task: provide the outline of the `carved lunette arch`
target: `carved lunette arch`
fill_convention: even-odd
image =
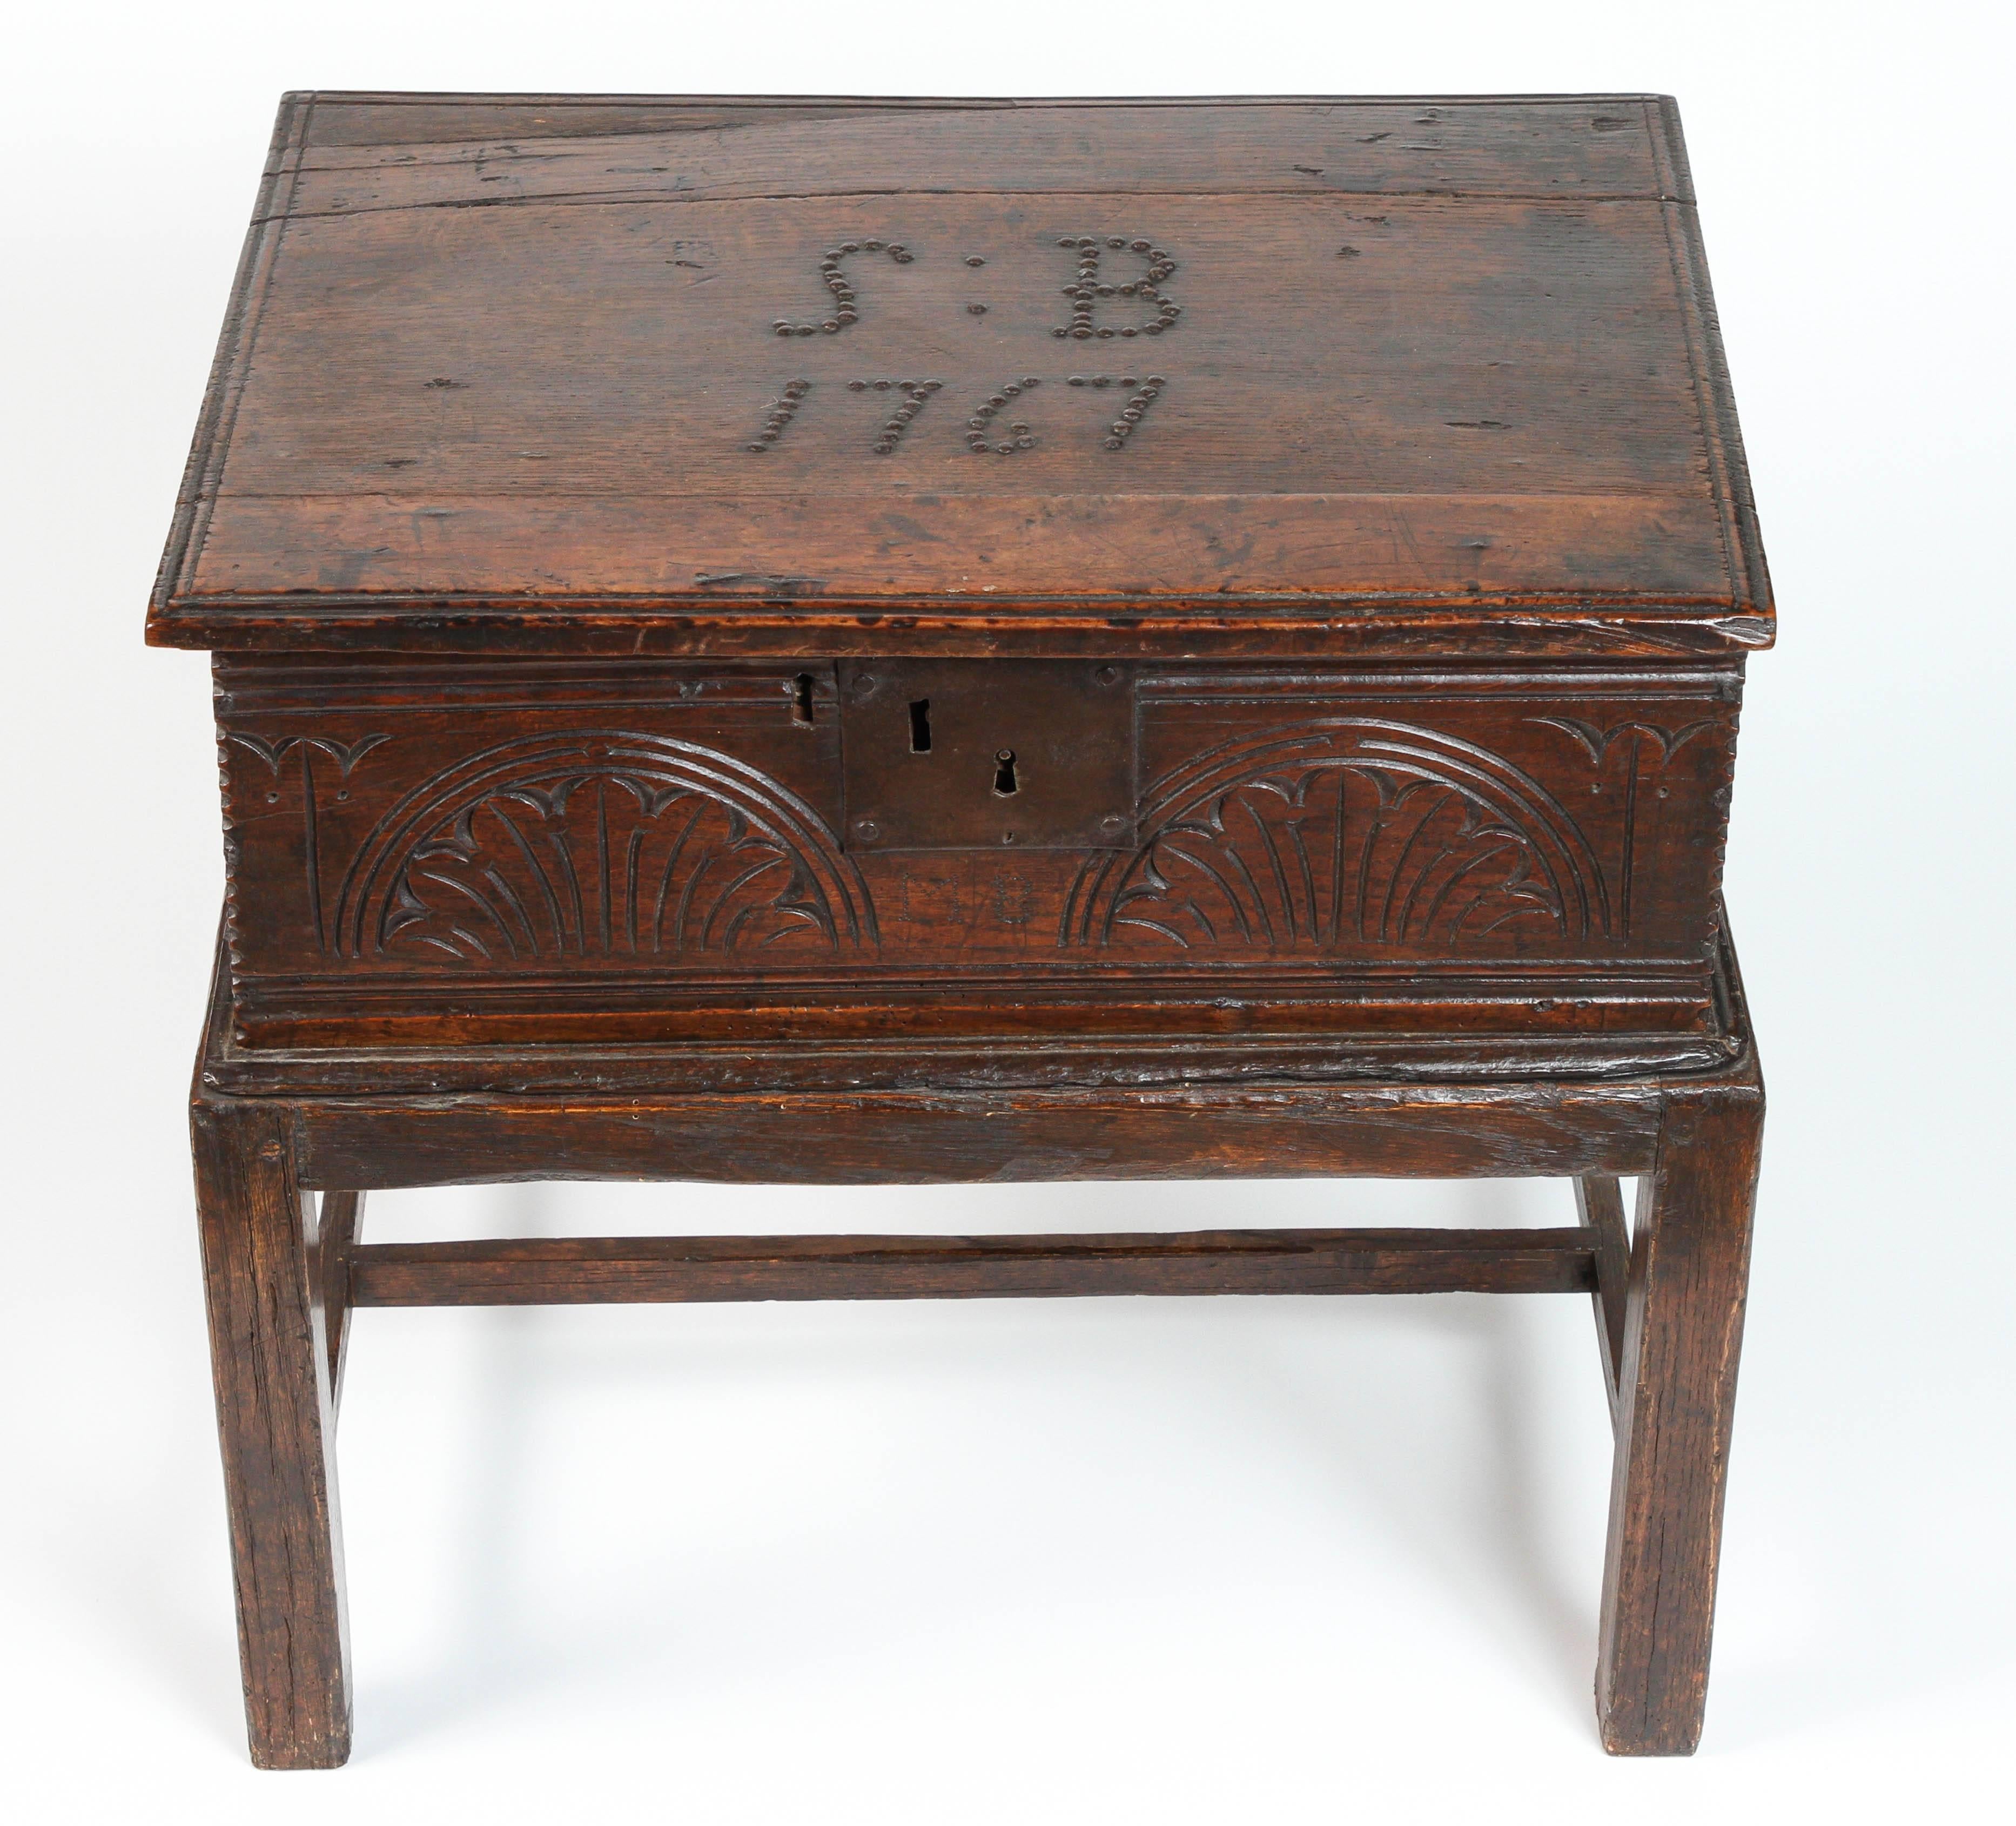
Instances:
[[[1546,788],[1499,755],[1455,736],[1399,721],[1356,717],[1322,720],[1287,735],[1242,738],[1209,749],[1168,772],[1143,794],[1138,847],[1090,861],[1074,883],[1060,925],[1064,947],[1137,945],[1305,953],[1427,944],[1475,949],[1496,933],[1573,940],[1610,932],[1610,910],[1602,871],[1586,836]]]
[[[818,812],[777,782],[728,754],[671,738],[625,731],[578,730],[523,736],[467,757],[411,789],[381,818],[346,872],[338,897],[335,943],[346,955],[518,964],[554,957],[852,948],[876,941],[873,906],[859,872]]]

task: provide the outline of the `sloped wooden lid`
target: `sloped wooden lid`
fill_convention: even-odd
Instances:
[[[1672,105],[1654,97],[1035,102],[301,95],[286,97],[149,623],[156,644],[205,648],[680,653],[1679,654],[1768,645],[1773,613]]]

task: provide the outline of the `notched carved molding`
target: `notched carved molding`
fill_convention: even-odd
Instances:
[[[1657,783],[1680,749],[1705,731],[1726,726],[1720,718],[1708,717],[1674,726],[1633,718],[1606,725],[1573,717],[1550,716],[1528,719],[1534,725],[1556,729],[1568,735],[1587,756],[1596,772],[1593,791],[1609,786],[1622,793],[1622,830],[1615,893],[1619,939],[1632,939],[1642,831],[1641,801],[1647,793],[1657,795],[1651,803],[1654,810],[1670,795],[1669,789]],[[1622,754],[1621,767],[1610,765],[1614,749]]]
[[[1606,728],[1584,720],[1563,717],[1544,717],[1528,719],[1536,724],[1561,730],[1575,739],[1595,764],[1601,766],[1615,743],[1625,735],[1643,735],[1657,745],[1662,766],[1690,739],[1714,726],[1715,718],[1701,719],[1672,728],[1646,721],[1627,721]]]
[[[336,762],[340,773],[336,800],[347,800],[351,771],[364,757],[391,739],[387,733],[369,733],[348,744],[326,736],[261,736],[243,730],[222,731],[222,741],[253,753],[266,765],[275,785],[265,796],[269,803],[279,802],[283,764],[290,753],[298,751],[301,758],[301,775],[303,854],[308,908],[318,945],[326,952],[330,947],[324,911],[319,793],[312,757],[318,752]],[[235,847],[227,851],[228,867],[234,875],[237,858]]]

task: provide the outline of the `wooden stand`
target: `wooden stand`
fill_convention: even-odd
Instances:
[[[252,1756],[264,1767],[333,1767],[347,1756],[351,1721],[333,1432],[350,1310],[358,1307],[794,1299],[1296,1293],[1583,1292],[1592,1296],[1617,1439],[1596,1691],[1604,1745],[1615,1754],[1687,1754],[1700,1734],[1764,1100],[1732,954],[1725,947],[1720,990],[1741,1051],[1724,1069],[1606,1081],[1360,1082],[1172,1089],[653,1094],[630,1055],[622,1091],[542,1095],[477,1089],[470,1058],[428,1062],[455,1095],[330,1093],[305,1055],[293,1055],[290,1087],[250,1097],[221,1091],[237,1069],[220,982],[196,1075],[193,1130]],[[1582,1223],[1555,1230],[1255,1230],[1115,1235],[512,1239],[412,1245],[358,1242],[362,1190],[545,1177],[820,1184],[1219,1176],[1561,1177],[1575,1181]],[[1640,1179],[1636,1220],[1627,1237],[1618,1180]],[[614,1062],[578,1058],[583,1080],[607,1077]]]

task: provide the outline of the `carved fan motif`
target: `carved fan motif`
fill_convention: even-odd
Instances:
[[[352,955],[505,965],[567,957],[824,953],[874,941],[873,913],[859,874],[818,814],[774,781],[724,753],[665,738],[607,731],[526,737],[469,758],[407,795],[380,822],[344,879],[337,918],[338,947]]]
[[[1229,743],[1186,763],[1148,789],[1140,818],[1145,838],[1134,854],[1096,860],[1081,873],[1066,907],[1060,943],[1103,947],[1323,954],[1381,946],[1516,951],[1521,938],[1575,939],[1608,929],[1608,910],[1600,871],[1583,835],[1543,787],[1497,755],[1452,737],[1400,723],[1350,718],[1297,732]]]

